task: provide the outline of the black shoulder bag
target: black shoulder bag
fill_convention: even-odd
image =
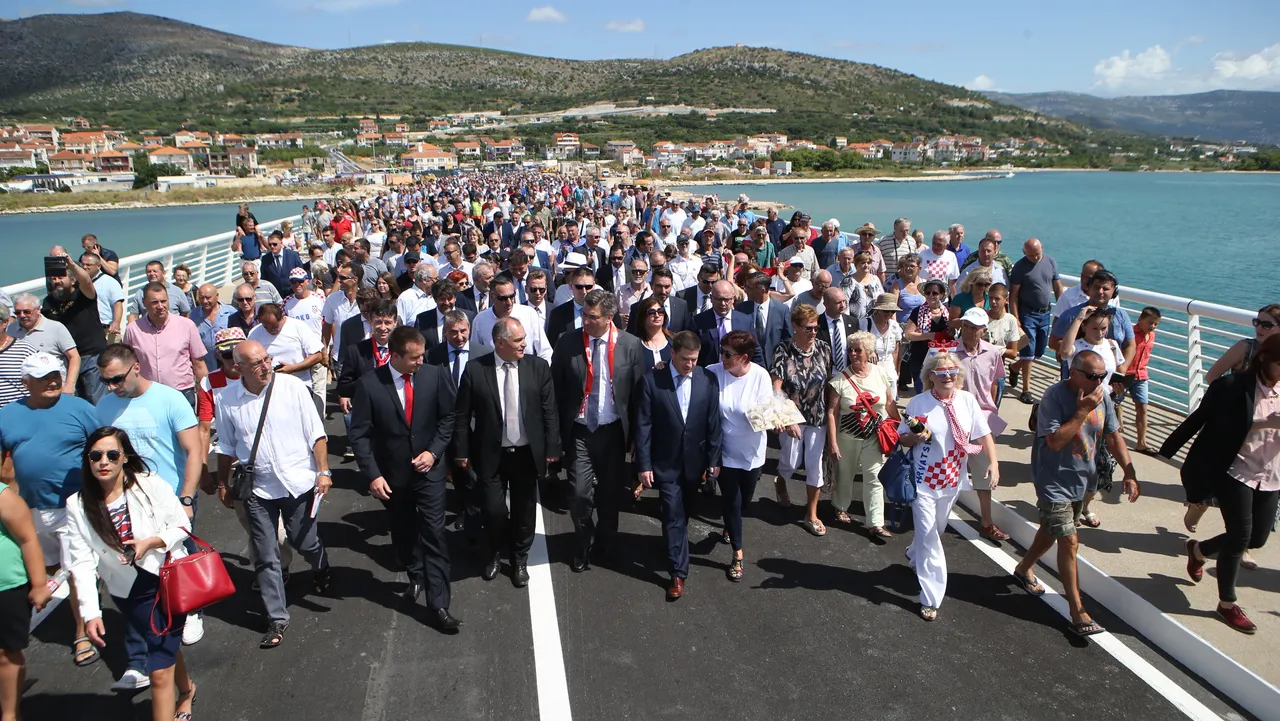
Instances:
[[[232,471],[231,486],[231,493],[235,500],[245,501],[252,495],[255,483],[255,465],[256,456],[263,431],[274,384],[274,377],[267,387],[264,403],[258,423],[251,451],[246,463],[237,463]]]

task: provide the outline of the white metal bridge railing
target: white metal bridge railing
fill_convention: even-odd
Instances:
[[[120,259],[118,274],[128,299],[147,282],[145,267],[147,263],[158,260],[163,263],[169,277],[176,265],[186,265],[191,271],[190,281],[198,285],[208,283],[221,287],[241,276],[241,262],[238,254],[229,249],[235,232],[229,231],[133,255]],[[3,288],[12,297],[20,293],[32,293],[42,298],[46,291],[45,278],[36,278]],[[301,217],[296,215],[259,224],[260,232],[265,234],[278,227],[286,220],[298,223]],[[68,253],[77,254],[79,248],[67,246]]]
[[[1209,302],[1159,293],[1126,286],[1121,289],[1121,304],[1135,321],[1142,306],[1153,306],[1160,309],[1163,315],[1150,365],[1150,394],[1153,404],[1184,415],[1199,402],[1207,386],[1205,376],[1212,363],[1237,341],[1254,335],[1251,325],[1255,312]],[[238,255],[230,250],[232,231],[136,254],[120,260],[119,274],[128,298],[146,282],[145,264],[160,259],[169,273],[177,264],[184,264],[192,270],[192,281],[198,284],[212,283],[220,287],[241,276]],[[3,288],[12,296],[24,292],[44,295],[45,279],[36,278]],[[262,230],[271,231],[287,219],[298,223],[300,215],[259,224]],[[1063,275],[1063,283],[1069,286],[1078,285],[1078,277]],[[1056,367],[1051,351],[1042,361]]]

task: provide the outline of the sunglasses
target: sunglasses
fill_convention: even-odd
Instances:
[[[1071,369],[1075,372],[1077,372],[1089,380],[1094,381],[1102,381],[1109,375],[1105,372],[1101,373],[1088,373],[1078,369]]]
[[[665,311],[660,308],[651,308],[646,311],[646,315],[653,316],[658,316],[665,315]]]
[[[632,269],[631,272],[634,275],[642,275],[648,272],[644,269]]]
[[[527,287],[526,290],[527,293],[546,293],[548,289],[544,287]]]
[[[101,380],[104,385],[109,386],[121,385],[128,377],[132,370],[131,368],[130,370],[123,374],[112,377],[102,377]]]
[[[574,284],[572,287],[577,290],[590,291],[595,285],[589,284]]]
[[[958,376],[960,371],[956,368],[950,368],[948,369],[937,369],[933,371],[934,375],[940,378],[952,379]]]
[[[741,354],[736,353],[731,350],[723,347],[720,351],[720,356],[723,358],[731,358]]]
[[[502,301],[504,302],[509,301],[513,301],[516,297],[516,293],[504,295],[495,295],[494,297],[495,301]]]
[[[110,462],[115,463],[120,461],[123,455],[121,451],[112,449],[107,451],[97,450],[90,450],[86,455],[90,461],[96,463],[102,460],[104,454]]]
[[[1252,321],[1253,327],[1266,330],[1271,330],[1277,327],[1277,323],[1271,321],[1255,318]]]
[[[819,327],[817,324],[813,325],[797,326],[801,330],[816,333]]]
[[[225,360],[229,361],[233,359],[233,350],[225,350],[218,353],[219,357]]]
[[[242,303],[247,302],[252,302],[256,299],[253,297],[237,297],[234,301]]]

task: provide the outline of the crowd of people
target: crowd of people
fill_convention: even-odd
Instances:
[[[128,666],[114,690],[152,689],[154,719],[190,718],[196,689],[181,651],[204,636],[201,613],[163,620],[154,608],[161,565],[191,552],[199,497],[209,494],[234,511],[249,539],[255,592],[265,608],[264,650],[283,644],[291,621],[284,594],[295,552],[311,567],[310,590],[326,594],[333,574],[316,518],[332,484],[325,416],[336,411],[345,426],[344,458],[387,511],[392,545],[408,579],[403,602],[425,601],[430,625],[451,634],[463,624],[451,611],[449,532],[464,533],[480,551],[486,582],[506,571],[515,587],[526,587],[539,492],[563,494],[574,524],[572,572],[617,559],[619,509],[626,498],[657,489],[670,580],[666,600],[680,600],[689,577],[689,522],[707,497],[719,496],[729,582],[747,575],[743,524],[773,443],[779,450],[773,489],[778,505],[791,507],[786,481],[803,472],[805,495],[801,526],[816,537],[828,533],[822,516],[847,525],[859,482],[865,535],[875,543],[894,536],[881,478],[888,465],[903,466],[916,489],[908,560],[920,580],[920,617],[933,621],[946,595],[947,565],[940,537],[960,490],[977,490],[983,538],[1008,540],[992,518],[992,494],[1000,482],[1001,406],[1012,398],[1032,405],[1032,466],[1041,530],[1014,575],[1028,594],[1044,594],[1034,563],[1055,544],[1074,631],[1083,636],[1103,631],[1083,608],[1074,570],[1078,528],[1103,524],[1091,503],[1122,472],[1121,491],[1132,503],[1141,493],[1121,430],[1123,401],[1134,404],[1138,452],[1157,453],[1147,443],[1148,368],[1161,313],[1145,307],[1135,322],[1115,301],[1119,280],[1097,260],[1084,264],[1079,287],[1064,289],[1053,257],[1032,237],[1013,261],[992,229],[971,249],[961,224],[926,237],[900,217],[884,235],[869,221],[846,235],[835,218],[815,227],[809,214],[753,213],[748,197],[681,199],[659,190],[520,171],[473,173],[304,206],[301,220],[265,233],[247,205],[239,208],[231,250],[242,264],[230,304],[186,267],[148,263],[146,284],[128,300],[118,278],[118,256],[86,234],[78,258],[55,245],[46,264],[47,295],[0,299],[0,442],[6,457],[0,509],[0,715],[16,719],[30,612],[50,602],[50,579],[66,579],[76,627],[71,660],[80,667],[97,661],[105,641],[99,577],[123,617]],[[1280,489],[1276,442],[1280,434],[1280,305],[1259,311],[1255,338],[1233,347],[1213,368],[1205,401],[1157,452],[1170,457],[1201,428],[1184,467],[1189,530],[1214,503],[1222,509],[1226,533],[1188,547],[1187,572],[1199,582],[1207,559],[1217,557],[1221,616],[1236,630],[1255,628],[1235,602],[1235,571],[1272,530]],[[1063,375],[1037,399],[1030,388],[1031,364],[1052,350]]]

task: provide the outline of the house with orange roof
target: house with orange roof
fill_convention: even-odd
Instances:
[[[519,139],[495,141],[486,137],[481,139],[484,143],[488,159],[492,161],[507,160],[525,157],[527,151]]]
[[[131,142],[125,142],[115,146],[114,150],[132,154],[133,153],[145,150],[144,146]]]
[[[12,146],[0,146],[0,168],[15,168],[20,167],[35,168],[37,164],[37,160],[33,151],[28,149],[25,150],[20,147]]]
[[[88,130],[91,126],[88,119],[81,117],[76,117],[71,120],[70,125],[74,128],[84,130]]]
[[[216,144],[228,148],[242,148],[247,146],[245,139],[242,135],[227,133],[220,133],[216,138]]]
[[[429,131],[443,130],[451,127],[450,122],[446,120],[432,120],[428,122],[428,127]]]
[[[382,142],[382,134],[375,132],[363,132],[357,135],[357,145],[363,147],[371,146]]]
[[[55,149],[59,147],[61,135],[53,125],[37,124],[30,125],[19,125],[19,128],[24,131],[29,139],[41,139],[51,144]]]
[[[257,153],[255,149],[242,147],[228,147],[220,149],[214,149],[209,153],[208,160],[209,171],[211,174],[226,175],[233,175],[237,168],[244,168],[252,172],[258,167]]]
[[[455,154],[442,151],[438,149],[430,148],[401,155],[401,166],[415,173],[424,172],[435,172],[455,169],[458,164]]]
[[[256,144],[259,149],[278,149],[295,147],[300,148],[304,145],[303,137],[301,133],[283,133],[281,134],[264,134],[256,136]]]
[[[406,133],[410,132],[410,127],[409,123],[403,122],[397,122],[394,128],[395,132],[400,133]]]
[[[846,145],[843,149],[844,152],[858,153],[865,159],[878,159],[883,157],[883,150],[877,145],[873,143],[854,143]]]
[[[184,150],[195,158],[206,158],[210,151],[209,145],[203,142],[197,140],[178,144],[178,149]]]
[[[67,133],[62,136],[62,149],[74,152],[91,155],[111,149],[112,144],[102,131],[90,131],[88,132],[77,132]]]
[[[163,146],[147,153],[151,164],[170,164],[180,167],[186,172],[192,172],[195,168],[194,160],[191,154],[185,150],[173,147]]]
[[[359,120],[358,127],[360,133],[365,134],[378,133],[378,125],[376,120],[366,117]]]
[[[161,136],[143,136],[142,143],[144,146],[155,145],[165,145],[165,138]]]
[[[383,142],[388,145],[403,146],[409,145],[406,133],[402,132],[391,132],[383,134]]]
[[[477,141],[457,141],[453,143],[452,149],[460,159],[479,159],[481,156],[481,144]]]
[[[131,155],[117,150],[108,150],[97,154],[92,158],[93,164],[100,172],[133,172],[133,160]]]
[[[90,160],[90,156],[84,153],[80,153],[67,150],[63,150],[49,157],[49,166],[51,171],[80,171],[86,169]]]
[[[585,159],[591,159],[598,158],[601,152],[600,146],[584,142],[580,145],[582,157]]]

